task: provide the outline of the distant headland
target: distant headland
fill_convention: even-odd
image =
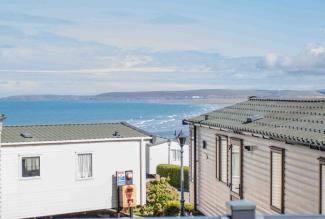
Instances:
[[[186,103],[209,104],[231,104],[246,100],[249,96],[268,97],[288,98],[295,97],[325,97],[325,90],[316,91],[310,90],[305,91],[297,90],[243,90],[221,89],[205,89],[203,90],[195,90],[173,91],[155,91],[133,92],[112,92],[93,95],[57,95],[53,94],[49,95],[20,95],[1,98],[0,101],[8,101],[12,100],[19,101],[91,101],[130,101],[166,103]]]

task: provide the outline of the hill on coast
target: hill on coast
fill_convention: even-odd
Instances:
[[[95,95],[21,95],[5,97],[0,99],[2,101],[10,100],[33,101],[76,101],[80,100],[87,101],[85,100],[104,101],[141,101],[148,102],[181,103],[204,103],[215,104],[226,103],[230,104],[246,100],[249,96],[268,97],[288,98],[299,97],[325,97],[325,91],[316,91],[274,90],[242,90],[220,89],[207,89],[205,90],[197,90],[175,91],[157,91],[135,92],[112,92]]]

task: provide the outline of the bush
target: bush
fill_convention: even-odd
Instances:
[[[192,203],[185,203],[184,206],[186,212],[190,215],[192,215],[194,211],[194,207],[193,207]]]
[[[165,177],[170,179],[169,184],[178,189],[180,189],[180,167],[179,165],[165,164],[161,164],[157,166],[156,171],[161,177]],[[188,166],[184,166],[184,187],[188,192],[189,186],[189,168]]]
[[[178,216],[180,213],[180,202],[176,200],[172,200],[174,201],[168,201],[165,207],[164,212],[164,216]]]
[[[179,199],[179,195],[177,190],[171,186],[170,185],[166,179],[162,177],[160,180],[154,180],[147,183],[147,197],[146,202],[147,202],[145,206],[136,208],[135,210],[135,214],[142,216],[161,216],[164,214],[164,210],[168,202],[173,200],[177,200]]]
[[[180,212],[180,201],[176,200],[172,200],[174,201],[168,201],[164,211],[164,216],[179,216]],[[192,204],[190,203],[185,203],[184,206],[186,214],[187,215],[193,215],[194,209]]]

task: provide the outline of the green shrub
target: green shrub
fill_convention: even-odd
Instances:
[[[192,204],[193,203],[185,203],[184,206],[186,212],[190,215],[192,215],[194,210],[194,208]]]
[[[180,213],[180,202],[176,200],[172,200],[174,201],[168,201],[165,207],[164,212],[164,216],[178,216]]]
[[[142,216],[163,216],[165,207],[169,201],[175,200],[179,200],[179,195],[178,191],[169,184],[167,179],[162,177],[160,180],[154,180],[147,183],[147,192],[146,205],[135,209],[135,214]]]
[[[165,164],[161,164],[157,166],[156,171],[161,177],[165,177],[170,179],[169,184],[178,189],[180,189],[180,167],[179,165]],[[188,166],[184,166],[184,186],[185,190],[188,190],[189,188],[189,168]]]
[[[180,201],[176,200],[172,200],[174,201],[168,201],[166,206],[165,207],[164,212],[164,216],[179,216],[180,212]],[[190,203],[185,203],[184,206],[186,214],[187,215],[193,215],[194,209],[192,204]]]

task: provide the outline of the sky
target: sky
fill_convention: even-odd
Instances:
[[[321,0],[270,0],[266,1],[198,0],[68,0],[0,0],[0,96],[35,94],[96,94],[105,92],[128,91],[211,89],[273,89],[306,90],[325,89],[325,1]]]

